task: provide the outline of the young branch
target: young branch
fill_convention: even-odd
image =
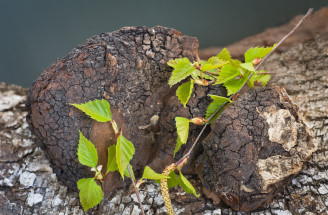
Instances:
[[[295,32],[298,27],[302,24],[304,20],[310,16],[313,11],[313,10],[311,7],[308,11],[301,19],[291,31],[283,37],[271,51],[271,52],[268,53],[257,66],[255,69],[256,71],[261,66],[263,62],[265,62],[268,58],[283,42],[286,39],[293,33]],[[177,164],[183,161],[186,157],[190,156],[191,153],[195,146],[198,142],[201,136],[204,132],[209,123],[214,116],[218,113],[226,106],[228,102],[226,102],[219,107],[208,119],[208,120],[204,126],[203,127],[193,144],[186,154],[177,162],[175,163]],[[239,90],[237,93],[233,94],[229,97],[230,99],[241,91],[247,83],[250,78],[251,78],[253,74],[251,73],[248,78],[247,80]]]
[[[144,215],[145,215],[142,204],[140,197],[139,192],[136,186],[135,181],[132,175],[132,172],[130,168],[130,165],[127,165],[128,170],[130,178],[132,182],[134,189],[135,192],[139,203],[139,206],[141,210],[141,214]]]
[[[289,33],[284,36],[270,52],[265,56],[257,66],[255,69],[256,71],[262,64],[262,63],[266,61],[269,57],[283,42],[292,34],[296,31],[296,30],[303,22],[305,20],[312,14],[313,10],[313,8],[310,8],[308,11],[300,20]]]

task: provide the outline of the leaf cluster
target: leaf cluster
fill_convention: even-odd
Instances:
[[[117,125],[111,116],[110,105],[107,100],[103,99],[101,100],[96,100],[81,104],[71,104],[93,119],[99,122],[111,122],[114,130],[117,136],[117,142],[115,145],[111,145],[108,149],[108,156],[107,169],[105,175],[101,175],[102,165],[98,166],[98,157],[97,150],[93,143],[84,136],[81,131],[79,131],[80,137],[78,147],[78,159],[81,164],[92,168],[91,170],[96,172],[94,178],[88,178],[80,179],[77,184],[80,191],[79,195],[81,203],[85,211],[99,204],[103,197],[103,193],[99,184],[103,178],[106,175],[111,171],[119,171],[124,181],[124,176],[130,177],[128,169],[128,165],[132,169],[130,162],[135,151],[133,144],[123,136],[122,132],[118,131]],[[133,179],[134,175],[132,175]]]
[[[250,88],[254,87],[254,83],[258,82],[262,83],[262,86],[266,86],[271,77],[265,70],[256,71],[254,67],[275,47],[259,47],[251,48],[244,54],[245,62],[243,63],[240,61],[232,58],[229,52],[226,48],[222,49],[220,53],[206,61],[202,60],[191,63],[188,58],[183,58],[171,60],[168,63],[169,66],[174,67],[168,83],[171,87],[176,84],[185,81],[177,88],[176,95],[185,108],[191,96],[195,84],[205,86],[222,84],[227,90],[227,95],[230,96],[236,94],[247,83]],[[205,116],[205,120],[211,118],[210,123],[212,123],[220,114],[223,110],[221,107],[232,102],[229,98],[208,94],[212,101],[207,108]],[[186,144],[188,138],[189,128],[189,122],[193,122],[193,119],[188,119],[181,117],[176,117],[177,141],[176,147],[174,151],[174,157],[183,144]],[[221,109],[215,116],[211,117],[220,107]]]
[[[272,47],[259,47],[251,48],[244,54],[245,62],[243,63],[240,61],[232,58],[228,50],[225,47],[220,53],[206,61],[202,60],[191,63],[188,58],[183,58],[171,60],[167,64],[174,68],[168,82],[171,87],[176,84],[185,80],[187,81],[180,85],[176,91],[176,95],[185,108],[190,98],[195,84],[206,86],[211,84],[215,85],[222,84],[227,90],[228,96],[237,93],[247,81],[250,88],[254,87],[254,82],[261,82],[264,87],[271,77],[265,70],[255,71],[254,65],[258,64],[264,56],[265,57],[274,47]],[[248,78],[251,75],[253,75],[249,81]]]

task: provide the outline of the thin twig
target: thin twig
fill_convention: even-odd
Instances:
[[[142,204],[139,194],[139,192],[136,186],[135,181],[132,175],[132,172],[130,168],[130,165],[127,165],[128,170],[130,178],[132,182],[134,189],[135,192],[139,203],[139,206],[141,210],[141,214],[145,215]]]
[[[267,54],[257,66],[255,69],[256,71],[260,67],[263,62],[267,60],[270,55],[281,45],[283,41],[287,38],[293,33],[294,33],[297,28],[301,25],[306,18],[310,16],[313,10],[311,7],[308,11],[301,19],[293,29],[278,42],[276,46],[272,49],[270,53]],[[201,136],[205,130],[212,118],[224,108],[228,103],[229,102],[225,102],[209,117],[207,122],[206,123],[203,127],[193,144],[186,154],[177,162],[175,163],[177,164],[181,162],[182,160],[190,155],[195,146],[198,142]],[[247,83],[250,78],[251,78],[253,74],[251,73],[248,77],[247,81],[242,86],[237,93],[233,94],[229,97],[230,99],[241,91]]]
[[[202,71],[205,73],[209,75],[213,75],[218,76],[218,74],[216,73],[211,72],[207,71]]]
[[[208,85],[210,85],[216,82],[217,78],[212,75],[214,73],[206,72],[208,71],[204,71],[202,72],[213,78],[213,80],[209,82],[208,81]]]
[[[294,33],[299,26],[303,23],[303,21],[311,15],[313,11],[313,8],[310,8],[308,11],[300,20],[290,32],[284,36],[270,52],[265,56],[257,66],[255,69],[255,70],[259,70],[258,69],[262,64],[262,63],[266,61],[269,57],[289,36]]]

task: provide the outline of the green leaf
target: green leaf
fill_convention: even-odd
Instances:
[[[179,136],[182,143],[186,143],[188,138],[189,130],[189,119],[182,117],[177,117],[175,118],[177,130],[178,136]]]
[[[70,104],[72,105],[79,109],[92,118],[100,122],[106,122],[112,120],[111,112],[110,109],[110,105],[107,100],[103,99],[102,100],[98,100],[90,101],[86,103],[82,104]]]
[[[183,176],[181,172],[180,172],[178,180],[178,182],[181,187],[185,192],[193,194],[197,197],[201,196],[200,195],[196,193],[195,189],[189,181]]]
[[[125,168],[124,172],[124,176],[128,177],[129,178],[130,178],[130,174],[129,173],[128,168]],[[128,164],[129,168],[130,166],[131,172],[133,179],[135,179],[135,177],[132,165],[130,164]]]
[[[231,101],[230,99],[223,97],[215,95],[208,94],[211,98],[213,100],[208,107],[206,111],[206,113],[205,118],[207,119],[208,118],[218,109],[226,102],[230,103]],[[211,119],[213,120],[210,121],[214,121],[217,117],[219,114],[218,112],[218,115]]]
[[[106,174],[110,171],[114,171],[118,170],[118,168],[116,156],[116,145],[111,145],[108,149],[108,155],[107,170]]]
[[[84,211],[86,211],[91,208],[92,208],[100,203],[103,197],[103,193],[101,187],[95,182],[94,178],[82,178],[84,179],[80,179],[77,183],[78,188],[80,191],[79,193],[80,201],[83,207]]]
[[[174,187],[178,185],[178,178],[174,171],[174,169],[169,175],[170,178],[168,180],[167,178],[168,188],[170,188]]]
[[[232,60],[231,56],[229,52],[225,47],[224,49],[222,49],[220,53],[215,57],[219,57],[217,58],[221,59],[225,61],[230,61]]]
[[[243,63],[239,65],[241,66],[239,67],[243,67],[242,68],[247,70],[250,71],[254,72],[255,71],[254,66],[252,63]]]
[[[174,153],[174,157],[176,153],[180,148],[182,144],[186,144],[188,138],[189,130],[189,119],[181,117],[176,117],[175,119],[176,123],[177,133],[178,134],[177,143]]]
[[[175,62],[177,64],[170,63],[174,68],[169,80],[168,83],[171,87],[175,84],[178,83],[186,78],[192,74],[192,73],[195,69],[187,58],[184,58],[180,60]]]
[[[228,61],[233,67],[238,68],[241,63],[239,60],[232,59],[230,54],[228,50],[225,48],[223,49],[222,49],[220,53],[215,57],[217,57],[225,61]]]
[[[266,56],[276,45],[276,43],[274,46],[270,47],[257,47],[248,49],[248,51],[244,54],[245,58],[245,62],[251,62],[256,58],[262,58]]]
[[[233,67],[238,68],[239,68],[239,67],[242,62],[238,60],[234,60],[236,59],[233,60],[230,62]]]
[[[234,67],[230,64],[229,64],[227,65],[226,65],[222,68],[219,76],[217,80],[214,84],[214,85],[219,84],[225,83],[226,82],[240,75],[241,75],[240,71]]]
[[[251,72],[246,71],[243,77],[239,79],[232,79],[224,83],[224,85],[227,89],[228,91],[228,95],[231,95],[238,92],[247,80],[250,73]]]
[[[79,132],[79,136],[78,153],[78,159],[80,163],[87,166],[96,168],[98,162],[98,158],[97,151],[94,145],[86,138],[84,136],[80,130]]]
[[[252,88],[254,87],[254,83],[255,81],[257,82],[261,82],[263,87],[266,86],[266,85],[270,79],[271,78],[270,74],[255,74],[257,73],[253,74],[253,75],[248,82],[249,87]],[[262,70],[257,72],[261,73],[259,72],[265,72],[265,70]]]
[[[176,154],[179,150],[181,148],[182,144],[186,144],[181,141],[179,135],[177,138],[177,142],[174,152],[174,158]]]
[[[188,102],[191,96],[194,85],[194,81],[193,79],[189,79],[191,80],[179,86],[176,92],[176,94],[179,100],[180,100],[184,107],[186,107],[186,105]]]
[[[169,177],[162,174],[159,174],[157,173],[148,166],[147,165],[144,169],[144,170],[142,178],[155,180],[169,178]]]
[[[169,175],[170,178],[167,179],[168,188],[170,188],[174,187],[178,185],[178,178],[176,174],[174,173],[174,169]],[[156,183],[160,184],[160,179],[157,179],[153,181],[157,182]]]
[[[206,71],[220,67],[222,67],[224,65],[228,63],[228,61],[225,61],[221,59],[218,57],[212,57],[201,67],[202,71]]]
[[[187,58],[176,58],[178,59],[171,60],[167,62],[168,65],[174,68],[181,63],[183,64],[186,63],[190,63],[189,59]]]
[[[132,158],[135,151],[135,149],[132,143],[128,140],[121,134],[120,135],[117,139],[116,150],[116,158],[119,171],[123,179],[124,179],[124,172],[126,168],[127,170],[127,166]]]

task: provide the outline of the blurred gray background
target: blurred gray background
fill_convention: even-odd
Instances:
[[[58,0],[54,1],[46,0],[32,0],[28,1],[8,0],[0,0],[0,25],[1,29],[0,40],[0,81],[17,84],[26,87],[30,87],[33,81],[41,71],[58,58],[65,56],[70,50],[93,35],[116,30],[124,26],[151,26],[160,25],[175,28],[185,34],[198,37],[201,49],[213,46],[224,46],[244,38],[261,32],[267,28],[281,25],[287,22],[296,15],[303,14],[311,7],[317,10],[324,6],[328,6],[328,0],[233,0],[229,1],[219,0],[187,0],[145,0],[141,1],[131,0],[112,1],[108,0]]]

